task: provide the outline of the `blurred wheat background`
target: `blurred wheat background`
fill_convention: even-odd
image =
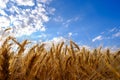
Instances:
[[[57,44],[59,45],[55,45],[53,44],[50,49],[51,50],[46,50],[46,48],[44,46],[48,44],[37,44],[32,47],[25,53],[23,52],[27,49],[24,47],[28,44],[30,44],[29,41],[26,40],[21,43],[19,43],[16,39],[12,37],[8,37],[3,43],[1,46],[0,51],[0,80],[120,80],[120,51],[113,52],[112,53],[110,49],[105,50],[101,50],[101,47],[93,50],[89,50],[83,47],[84,48],[80,48],[77,44],[72,41],[70,41],[69,45],[65,45],[64,42]],[[16,44],[19,46],[15,52],[11,47],[14,44]],[[12,41],[15,43],[10,43]]]

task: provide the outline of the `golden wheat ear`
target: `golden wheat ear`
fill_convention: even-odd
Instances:
[[[9,44],[7,43],[10,38],[7,38],[4,42],[1,49],[0,50],[1,51],[0,54],[0,63],[1,61],[0,65],[0,69],[1,67],[0,72],[0,79],[3,80],[8,80],[9,76],[10,76],[9,65],[9,61],[11,56],[10,49],[11,44]]]
[[[6,39],[3,43],[0,48],[0,80],[44,80],[120,80],[120,51],[114,52],[113,53],[110,49],[106,50],[101,50],[101,48],[92,50],[88,50],[85,48],[83,47],[80,51],[79,45],[72,41],[70,41],[69,45],[65,45],[64,42],[62,42],[57,45],[53,44],[49,50],[45,48],[44,49],[44,44],[38,45],[40,44],[37,44],[30,48],[27,53],[23,56],[26,46],[29,42],[26,40],[25,40],[21,43],[18,42],[15,38],[10,36],[11,37],[6,38]],[[18,46],[18,48],[15,53],[12,48],[11,50],[12,43],[11,45],[9,42],[11,39],[14,43],[12,44],[17,44]],[[6,30],[7,31],[10,29]]]

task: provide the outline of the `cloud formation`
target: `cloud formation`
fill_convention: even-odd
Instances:
[[[63,18],[60,16],[58,16],[52,19],[56,22],[63,22]]]
[[[73,35],[72,32],[69,32],[68,35],[68,37],[71,37]]]
[[[100,35],[92,39],[92,42],[94,42],[98,40],[102,40],[102,36]]]
[[[92,42],[94,42],[98,40],[102,40],[111,39],[120,38],[120,27],[115,27],[107,31],[102,32],[101,34],[96,37],[92,39]]]
[[[67,42],[67,39],[61,36],[57,37],[55,37],[52,39],[42,43],[47,44],[45,47],[48,49],[50,49],[50,48],[54,42],[54,45],[56,45],[62,42]]]
[[[4,29],[11,27],[12,28],[10,32],[10,35],[12,35],[16,37],[20,37],[25,35],[28,36],[34,33],[35,32],[39,31],[43,32],[41,31],[46,31],[46,27],[44,25],[45,22],[49,21],[49,16],[47,15],[48,13],[46,9],[47,7],[44,5],[47,3],[51,1],[52,0],[13,0],[15,1],[11,0],[0,0],[0,28],[1,26],[3,30]]]
[[[71,23],[74,22],[78,21],[79,19],[78,15],[77,17],[75,17],[68,19],[64,22],[63,23],[64,27],[68,28]]]
[[[120,37],[120,32],[118,32],[113,35],[115,37]]]
[[[27,6],[25,5],[30,6],[31,6],[35,5],[33,1],[34,0],[15,0],[17,4],[18,5],[22,5]]]

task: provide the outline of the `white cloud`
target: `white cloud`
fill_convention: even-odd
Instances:
[[[3,8],[1,9],[6,8],[6,3],[10,0],[0,0],[0,8]]]
[[[40,31],[46,31],[46,28],[45,27],[41,27]]]
[[[42,42],[46,44],[45,48],[46,46],[47,50],[48,48],[49,50],[53,43],[56,45],[59,43],[63,42],[67,42],[67,38],[66,40],[65,38],[61,36],[59,37],[55,37],[51,40],[49,40],[45,42]]]
[[[74,20],[75,21],[79,20],[79,17],[75,17]]]
[[[38,35],[37,37],[42,38],[46,38],[48,36],[45,34],[40,34],[42,35]]]
[[[54,8],[49,8],[48,10],[50,14],[54,15],[54,12],[57,10]]]
[[[68,19],[67,21],[62,24],[67,28],[68,28],[72,20],[73,19]]]
[[[68,37],[71,37],[72,36],[72,32],[69,32],[68,35]]]
[[[77,22],[75,21],[79,20],[79,17],[73,17],[75,18],[71,18],[67,20],[63,23],[64,27],[68,28],[69,26],[72,22]]]
[[[46,0],[40,0],[41,2],[46,3],[48,1]]]
[[[24,5],[27,6],[25,5],[29,6],[33,6],[34,4],[33,0],[16,0],[14,1],[18,4],[16,5]]]
[[[52,0],[37,0],[43,3],[49,4]]]
[[[47,13],[46,9],[47,8],[44,3],[41,3],[41,1],[46,3],[52,0],[44,0],[38,1],[40,0],[37,0],[37,5],[34,4],[36,3],[32,0],[16,0],[14,1],[12,0],[9,5],[11,5],[8,10],[6,7],[7,2],[11,1],[9,0],[0,0],[0,14],[5,16],[0,17],[0,26],[3,28],[13,27],[12,28],[9,35],[14,35],[16,37],[20,37],[24,35],[29,36],[35,32],[40,31],[46,31],[46,27],[44,25],[45,22],[49,21],[49,16],[47,16],[48,12]],[[9,13],[9,14],[6,12],[3,10],[7,10]],[[16,6],[14,3],[18,4]],[[21,7],[17,6],[18,5],[22,6]],[[0,31],[1,33],[1,29]],[[28,6],[30,7],[27,7]],[[34,9],[31,9],[32,8]]]
[[[55,22],[63,22],[63,18],[60,16],[57,17],[53,19]]]
[[[85,49],[92,50],[92,46],[84,45],[78,47],[83,48],[84,46]]]
[[[117,28],[115,27],[111,29],[110,28],[109,32],[113,32],[117,30]]]
[[[120,37],[120,32],[118,32],[113,35],[115,37]]]
[[[65,42],[67,40],[63,37],[54,37],[51,41],[55,44],[57,44],[61,42]]]
[[[69,19],[65,22],[68,23],[69,23],[73,20],[71,19]]]
[[[98,40],[102,40],[102,36],[100,35],[92,39],[92,42],[94,42]]]
[[[98,36],[93,39],[92,38],[92,42],[95,42],[97,40],[103,40],[104,39],[105,40],[110,39],[108,40],[112,40],[112,39],[120,37],[120,27],[115,27],[106,31],[101,32],[99,36]]]
[[[110,30],[109,29],[110,34],[111,32],[112,38],[120,37],[120,27],[115,27]]]
[[[0,26],[5,28],[9,26],[10,22],[9,18],[2,16],[0,16]]]
[[[0,10],[0,14],[4,15],[2,16],[7,16],[7,15],[1,8]]]

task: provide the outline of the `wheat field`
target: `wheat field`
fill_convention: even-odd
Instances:
[[[46,48],[44,46],[48,44],[37,44],[32,47],[24,54],[25,50],[26,50],[25,46],[30,43],[26,40],[21,43],[19,43],[16,39],[12,37],[8,37],[1,46],[0,51],[0,80],[120,80],[120,51],[113,52],[112,53],[110,49],[105,50],[101,50],[101,48],[98,48],[93,50],[89,50],[83,47],[84,48],[80,48],[75,42],[71,41],[70,41],[69,45],[65,45],[64,42],[57,44],[59,45],[54,45],[54,43],[50,49],[51,50],[46,50]],[[14,44],[8,42],[12,41],[19,46],[17,50],[15,51],[10,47]]]

